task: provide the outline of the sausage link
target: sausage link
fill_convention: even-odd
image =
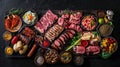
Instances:
[[[35,43],[29,52],[27,56],[27,57],[31,57],[32,56],[34,52],[37,47],[37,45]]]

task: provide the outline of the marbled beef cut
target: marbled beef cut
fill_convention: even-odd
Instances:
[[[78,13],[71,14],[70,17],[69,22],[75,24],[80,24],[81,19],[82,15],[82,13],[80,12],[76,12]]]
[[[72,29],[78,32],[82,32],[82,30],[80,26],[81,25],[71,24],[69,27],[69,29]]]
[[[93,54],[94,55],[100,53],[100,47],[98,46],[89,46],[86,48],[86,52],[88,55],[91,51]]]
[[[36,30],[37,30],[41,33],[45,33],[45,31],[49,28],[47,27],[51,27],[51,26],[55,21],[56,20],[58,19],[57,15],[53,14],[51,10],[48,10],[44,16],[43,14],[43,17],[39,20],[35,26],[34,26]]]
[[[72,49],[78,54],[84,54],[85,52],[85,47],[81,46],[76,46]]]

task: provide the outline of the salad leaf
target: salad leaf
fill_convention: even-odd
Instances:
[[[102,58],[105,59],[109,58],[111,55],[110,53],[102,52]]]
[[[93,31],[95,32],[91,32],[96,36],[98,35],[98,32],[97,31]]]
[[[109,24],[112,26],[113,24],[110,20]]]

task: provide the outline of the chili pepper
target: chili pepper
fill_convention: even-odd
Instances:
[[[14,36],[11,41],[11,44],[15,45],[13,44],[17,43],[18,39],[18,36]]]

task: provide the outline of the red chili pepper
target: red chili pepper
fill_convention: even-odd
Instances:
[[[14,36],[11,41],[11,44],[15,45],[13,44],[17,43],[18,39],[18,36]]]

